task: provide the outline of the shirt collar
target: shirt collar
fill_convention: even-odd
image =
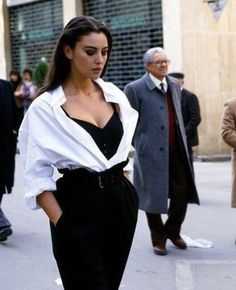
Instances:
[[[123,101],[121,100],[126,100],[126,98],[119,98],[122,97],[120,96],[125,97],[124,93],[117,87],[111,83],[109,82],[105,82],[103,79],[99,78],[95,80],[94,80],[101,88],[103,92],[105,99],[108,102],[120,103]]]
[[[125,103],[125,98],[121,98],[121,94],[123,96],[125,96],[122,91],[111,83],[103,81],[101,78],[99,78],[94,80],[100,87],[102,89],[106,102],[121,103],[123,99]],[[60,86],[53,90],[54,91],[48,92],[52,95],[51,102],[51,107],[60,106],[64,103],[65,103],[66,99],[62,86]]]
[[[167,81],[165,77],[164,77],[162,81],[161,81],[155,77],[150,73],[149,74],[149,75],[151,79],[158,89],[161,89],[160,85],[162,82],[164,86],[164,90],[167,91],[167,86],[168,88],[167,84]]]
[[[47,92],[52,95],[51,102],[51,107],[61,106],[66,100],[64,92],[62,86],[58,86],[58,87],[50,92]]]

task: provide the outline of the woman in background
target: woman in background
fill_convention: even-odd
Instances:
[[[14,97],[17,108],[17,116],[18,114],[17,121],[17,128],[19,129],[20,126],[24,116],[24,112],[23,99],[22,99],[18,97],[21,93],[20,94],[22,83],[22,79],[21,75],[19,71],[15,69],[12,69],[9,74],[9,80],[12,86],[13,90]]]
[[[21,101],[23,105],[23,113],[25,114],[31,104],[35,98],[36,96],[37,88],[34,84],[32,79],[33,73],[33,71],[29,68],[25,68],[23,71],[23,78],[22,83],[19,90],[16,90],[18,91],[14,93],[15,97]]]

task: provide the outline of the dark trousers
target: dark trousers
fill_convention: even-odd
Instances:
[[[169,161],[169,200],[168,216],[165,224],[162,219],[161,214],[155,214],[146,212],[147,219],[151,234],[152,243],[154,247],[158,243],[163,243],[167,238],[174,239],[178,238],[180,236],[181,226],[184,220],[186,214],[188,201],[188,193],[189,189],[188,180],[188,175],[186,170],[186,166],[181,150],[177,147],[170,150]]]
[[[10,221],[9,221],[3,212],[1,208],[1,204],[3,196],[3,194],[0,194],[0,230],[3,228],[8,227],[12,226],[11,225]]]
[[[194,175],[193,157],[193,150],[191,145],[189,143],[188,145],[188,151],[190,162],[192,169]]]
[[[118,290],[130,250],[137,220],[138,206],[138,200],[136,192],[132,184],[124,177],[117,183],[111,186],[107,186],[101,188],[88,183],[84,187],[75,175],[72,179],[62,178],[57,182],[57,190],[55,195],[64,212],[58,222],[56,227],[51,224],[51,232],[54,256],[57,262],[63,284],[65,290]]]

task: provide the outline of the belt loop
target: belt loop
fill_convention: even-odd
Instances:
[[[102,176],[100,175],[98,175],[98,180],[99,186],[101,189],[105,187],[104,186],[102,183]]]

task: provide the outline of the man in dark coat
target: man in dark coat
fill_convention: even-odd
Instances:
[[[4,193],[11,193],[14,182],[15,158],[17,135],[17,110],[13,95],[13,91],[10,82],[0,79],[0,242],[5,241],[8,236],[12,234],[11,224],[3,212],[1,206],[2,199]]]
[[[146,73],[143,77],[128,84],[124,90],[131,104],[139,113],[139,118],[134,137],[133,144],[135,149],[134,154],[134,170],[133,181],[139,196],[140,208],[146,212],[154,252],[159,255],[163,255],[167,254],[166,243],[168,237],[176,247],[182,249],[186,249],[187,245],[180,235],[181,226],[184,220],[186,214],[188,201],[199,204],[198,194],[195,185],[192,168],[189,160],[185,129],[182,117],[180,99],[181,101],[181,93],[179,84],[174,78],[167,76],[168,72],[169,60],[165,52],[162,48],[150,48],[144,55],[143,59]],[[166,222],[163,222],[161,214],[168,214]],[[168,198],[171,200],[168,207]]]
[[[184,73],[180,72],[172,72],[168,75],[177,79],[180,85],[181,89],[181,106],[184,124],[186,132],[187,138],[187,142],[190,160],[193,167],[193,152],[192,147],[197,146],[199,143],[197,127],[198,127],[201,121],[200,108],[198,99],[196,95],[192,92],[184,88]]]

